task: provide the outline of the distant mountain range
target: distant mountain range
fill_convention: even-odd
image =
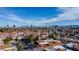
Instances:
[[[63,27],[70,28],[79,28],[79,25],[67,25]]]
[[[62,26],[57,25],[45,26],[34,26],[30,25],[32,26],[25,25],[27,26],[22,26],[18,27],[14,26],[16,27],[12,26],[14,27],[0,27],[1,28],[54,28],[59,27],[72,28],[79,28],[79,25],[60,25]]]

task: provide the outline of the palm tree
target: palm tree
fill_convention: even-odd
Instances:
[[[22,47],[17,37],[15,40],[17,43],[16,42],[17,51],[21,51],[22,49]]]

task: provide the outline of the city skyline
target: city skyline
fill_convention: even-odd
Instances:
[[[57,25],[79,25],[79,18],[78,20],[79,16],[79,8],[77,7],[67,7],[69,8],[63,7],[0,7],[0,26],[4,26],[8,25],[12,26],[13,25],[19,26],[23,25],[27,25],[42,26]]]

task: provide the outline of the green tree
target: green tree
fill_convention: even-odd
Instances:
[[[18,41],[18,38],[16,37],[15,41]]]
[[[22,47],[19,42],[17,42],[16,47],[17,47],[17,51],[19,51],[23,48]]]
[[[8,37],[3,40],[4,44],[8,44],[11,40],[14,40],[10,37]]]
[[[0,29],[0,32],[4,32],[4,30],[2,29]]]

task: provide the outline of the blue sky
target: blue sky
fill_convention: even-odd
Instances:
[[[0,7],[0,26],[4,26],[8,25],[12,26],[13,25],[19,26],[24,25],[29,25],[42,26],[57,25],[79,25],[79,8],[77,7],[71,7],[73,8],[69,7],[68,8],[66,7]]]

